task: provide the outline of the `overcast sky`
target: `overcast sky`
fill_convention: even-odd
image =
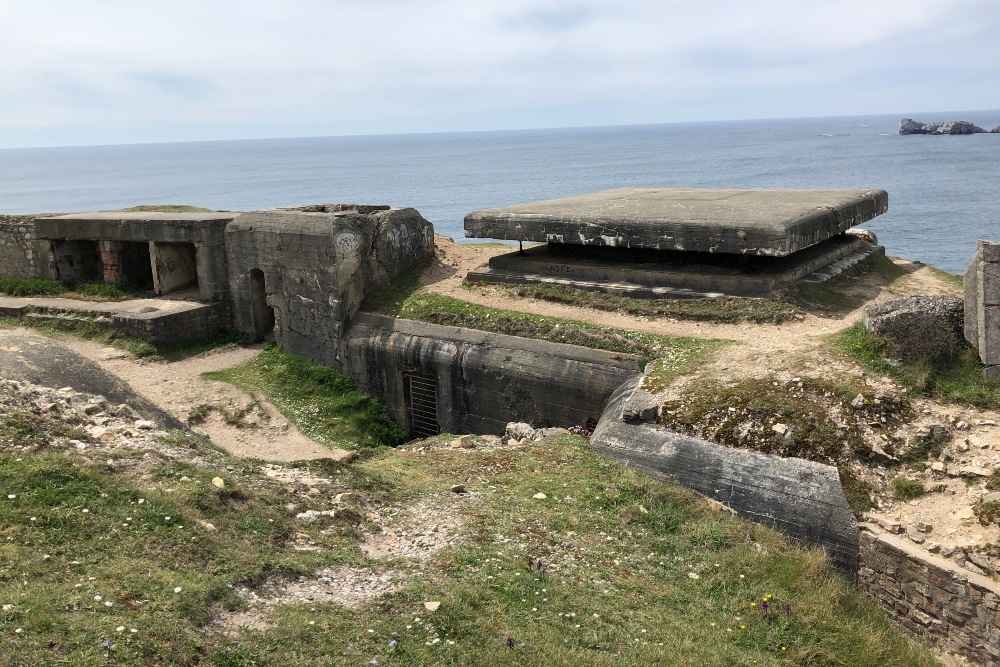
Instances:
[[[1,0],[0,19],[0,147],[36,146],[551,127],[1000,108],[1000,3],[996,0],[682,0],[601,2],[589,0],[66,0]]]

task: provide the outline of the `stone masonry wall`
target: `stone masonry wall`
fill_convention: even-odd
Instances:
[[[985,379],[1000,380],[1000,244],[985,240],[979,240],[977,251],[965,275],[964,285],[965,311],[965,336],[967,341],[978,350],[981,359],[985,365],[984,374]]]
[[[966,656],[972,663],[981,667],[1000,667],[1000,584],[984,576],[961,569],[953,562],[918,549],[904,539],[885,532],[873,525],[863,524],[860,536],[860,563],[857,587],[881,601],[886,608],[893,612],[900,623],[922,639],[952,653]]]
[[[34,251],[35,229],[32,217],[28,216],[0,215],[0,266],[3,272],[2,277],[15,277],[24,278],[36,276]]]

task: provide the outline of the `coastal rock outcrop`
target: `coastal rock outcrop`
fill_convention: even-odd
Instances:
[[[984,133],[986,130],[967,121],[961,120],[954,120],[925,124],[906,118],[901,118],[899,131],[900,135],[921,134],[935,134],[942,135],[946,134],[957,135]],[[1000,126],[991,131],[994,132],[1000,131]]]

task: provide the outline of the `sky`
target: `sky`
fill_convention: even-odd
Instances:
[[[589,0],[0,0],[0,148],[257,138],[512,129],[746,119],[907,113],[1000,108],[1000,3],[995,0],[620,0],[616,2]]]

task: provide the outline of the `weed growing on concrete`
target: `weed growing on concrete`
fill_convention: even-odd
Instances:
[[[904,396],[883,395],[855,404],[855,399],[861,388],[805,378],[785,382],[766,377],[745,379],[729,384],[706,380],[699,380],[684,388],[682,397],[663,404],[661,420],[663,424],[684,433],[734,447],[746,448],[782,456],[794,456],[827,463],[846,462],[857,456],[866,457],[870,454],[864,442],[862,430],[866,424],[877,423],[888,430],[903,423],[912,415],[912,407]]]
[[[131,286],[108,283],[100,281],[94,282],[77,283],[39,278],[0,278],[0,295],[19,297],[30,297],[34,296],[63,298],[97,302],[120,301],[128,299],[152,296],[149,292],[137,289]]]

